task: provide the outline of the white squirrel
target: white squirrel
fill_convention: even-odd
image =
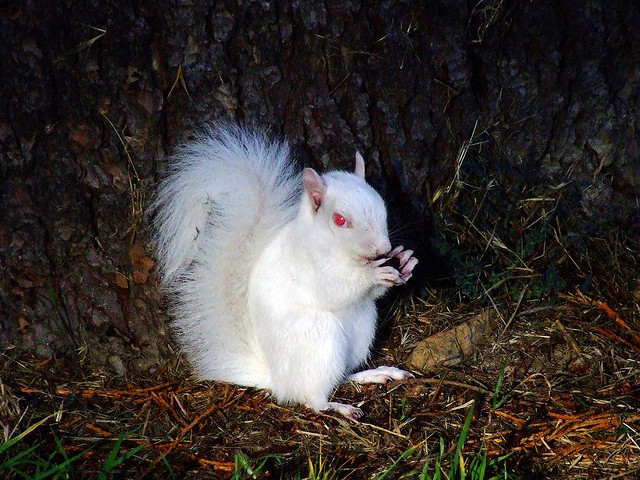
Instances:
[[[156,253],[163,282],[173,294],[172,313],[179,340],[199,378],[269,389],[280,403],[299,402],[317,411],[334,410],[356,421],[363,413],[354,406],[328,401],[333,389],[346,378],[361,383],[381,383],[408,378],[411,374],[391,366],[351,373],[367,360],[374,336],[377,316],[375,301],[391,286],[405,284],[418,260],[400,246],[392,250],[388,236],[386,207],[380,195],[366,182],[363,156],[356,152],[355,173],[335,171],[320,175],[308,167],[301,174],[295,173],[287,143],[270,141],[263,133],[242,127],[222,126],[204,132],[196,141],[179,148],[153,202]],[[396,256],[398,269],[383,263]]]

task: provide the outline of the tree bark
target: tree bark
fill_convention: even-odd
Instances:
[[[403,235],[423,256],[422,265],[429,265],[428,244],[432,223],[432,200],[456,179],[458,152],[465,142],[474,143],[468,163],[483,156],[496,160],[489,168],[507,172],[529,185],[563,186],[569,217],[575,222],[613,221],[630,235],[638,235],[637,193],[640,188],[640,98],[640,8],[636,1],[526,2],[503,0],[456,2],[265,1],[51,2],[36,0],[3,7],[0,18],[0,347],[16,352],[73,356],[95,366],[108,365],[119,373],[149,369],[167,354],[170,334],[147,243],[145,204],[172,147],[202,122],[229,120],[255,124],[290,139],[301,161],[319,168],[349,168],[356,148],[367,157],[370,180],[389,202],[393,224],[412,226]]]

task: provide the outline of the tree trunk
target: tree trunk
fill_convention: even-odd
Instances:
[[[356,148],[367,157],[370,180],[389,202],[392,224],[407,225],[405,239],[422,254],[422,265],[427,267],[434,201],[449,193],[465,161],[469,172],[481,164],[483,175],[502,175],[533,191],[535,187],[561,189],[566,219],[576,225],[612,221],[626,234],[638,237],[637,195],[640,188],[640,8],[637,1],[523,2],[506,0],[371,2],[340,1],[144,2],[49,2],[36,0],[3,7],[0,18],[0,348],[46,356],[70,355],[94,366],[108,364],[118,372],[147,370],[167,355],[170,334],[147,240],[145,204],[174,144],[203,122],[230,120],[252,123],[289,138],[302,161],[320,168],[349,168]],[[471,143],[467,158],[458,155],[465,142]]]

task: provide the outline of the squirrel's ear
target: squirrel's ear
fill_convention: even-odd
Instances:
[[[321,176],[312,168],[305,168],[303,172],[303,185],[312,202],[313,208],[317,212],[322,203],[327,188]]]
[[[358,177],[364,179],[365,177],[365,163],[363,158],[359,151],[356,151],[355,158],[356,163],[355,164],[355,169],[354,174]]]

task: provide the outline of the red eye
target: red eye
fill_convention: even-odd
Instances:
[[[341,227],[345,226],[347,222],[345,217],[342,215],[338,213],[334,213],[334,215],[333,217],[335,225]]]

